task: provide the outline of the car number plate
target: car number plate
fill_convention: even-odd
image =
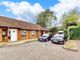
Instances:
[[[56,40],[54,40],[54,42],[59,42]]]

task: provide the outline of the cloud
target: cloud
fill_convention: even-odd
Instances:
[[[2,5],[1,2],[0,5]]]
[[[7,7],[6,11],[8,12],[12,12],[16,17],[18,19],[20,19],[25,20],[29,22],[33,22],[34,23],[33,19],[34,21],[35,19],[35,18],[40,12],[44,11],[44,10],[40,4],[38,3],[34,3],[36,4],[32,5],[29,3],[25,1],[20,2],[16,2],[6,1],[2,1],[1,4],[6,7]]]
[[[55,5],[56,6],[50,7],[50,10],[55,11],[56,15],[58,19],[58,22],[56,23],[60,23],[62,21],[60,20],[62,15],[66,12],[68,12],[73,9],[76,8],[80,8],[80,0],[57,0],[60,2]]]
[[[24,20],[29,22],[33,22],[34,23],[36,18],[35,18],[40,12],[44,11],[44,8],[38,3],[36,3],[33,5],[28,2],[24,1],[18,2],[4,1],[2,1],[1,3],[0,1],[0,5],[2,5],[8,8],[5,10],[8,12],[12,12],[16,17],[16,19],[19,19]],[[69,12],[71,10],[75,8],[79,8],[80,10],[80,0],[57,0],[60,2],[51,7],[50,8],[51,11],[55,11],[56,15],[58,19],[56,22],[56,24],[59,24],[60,26],[61,21],[61,17],[65,12]]]

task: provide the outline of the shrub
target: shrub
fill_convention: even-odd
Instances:
[[[68,28],[68,39],[73,40],[80,40],[80,27],[78,26],[71,26],[69,27]]]
[[[67,27],[72,26],[77,26],[77,23],[75,22],[70,22],[72,23],[68,23],[67,26]]]

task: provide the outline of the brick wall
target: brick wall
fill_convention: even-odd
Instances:
[[[25,35],[26,38],[24,40],[31,39],[36,38],[38,38],[42,35],[40,34],[44,31],[35,31],[35,33],[36,34],[32,35],[32,31],[26,30],[26,37]],[[18,40],[23,40],[22,38],[21,31],[22,30],[18,30]]]
[[[30,39],[30,31],[27,31],[26,35],[26,39]]]
[[[38,39],[41,35],[41,31],[38,31]]]
[[[2,42],[2,29],[0,27],[0,42]]]
[[[18,41],[21,40],[21,32],[18,28],[17,32],[18,36],[17,34],[18,40]]]
[[[30,35],[32,34],[32,31],[26,30],[25,40],[29,39],[38,38],[42,35],[40,34],[44,31],[35,31],[35,34],[34,35]],[[22,40],[21,30],[19,29],[17,29],[17,39],[18,41]],[[0,42],[2,42],[2,28],[0,28]]]

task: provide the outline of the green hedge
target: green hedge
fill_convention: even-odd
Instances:
[[[68,39],[71,40],[80,40],[80,27],[78,26],[71,26],[69,27],[68,28]]]

